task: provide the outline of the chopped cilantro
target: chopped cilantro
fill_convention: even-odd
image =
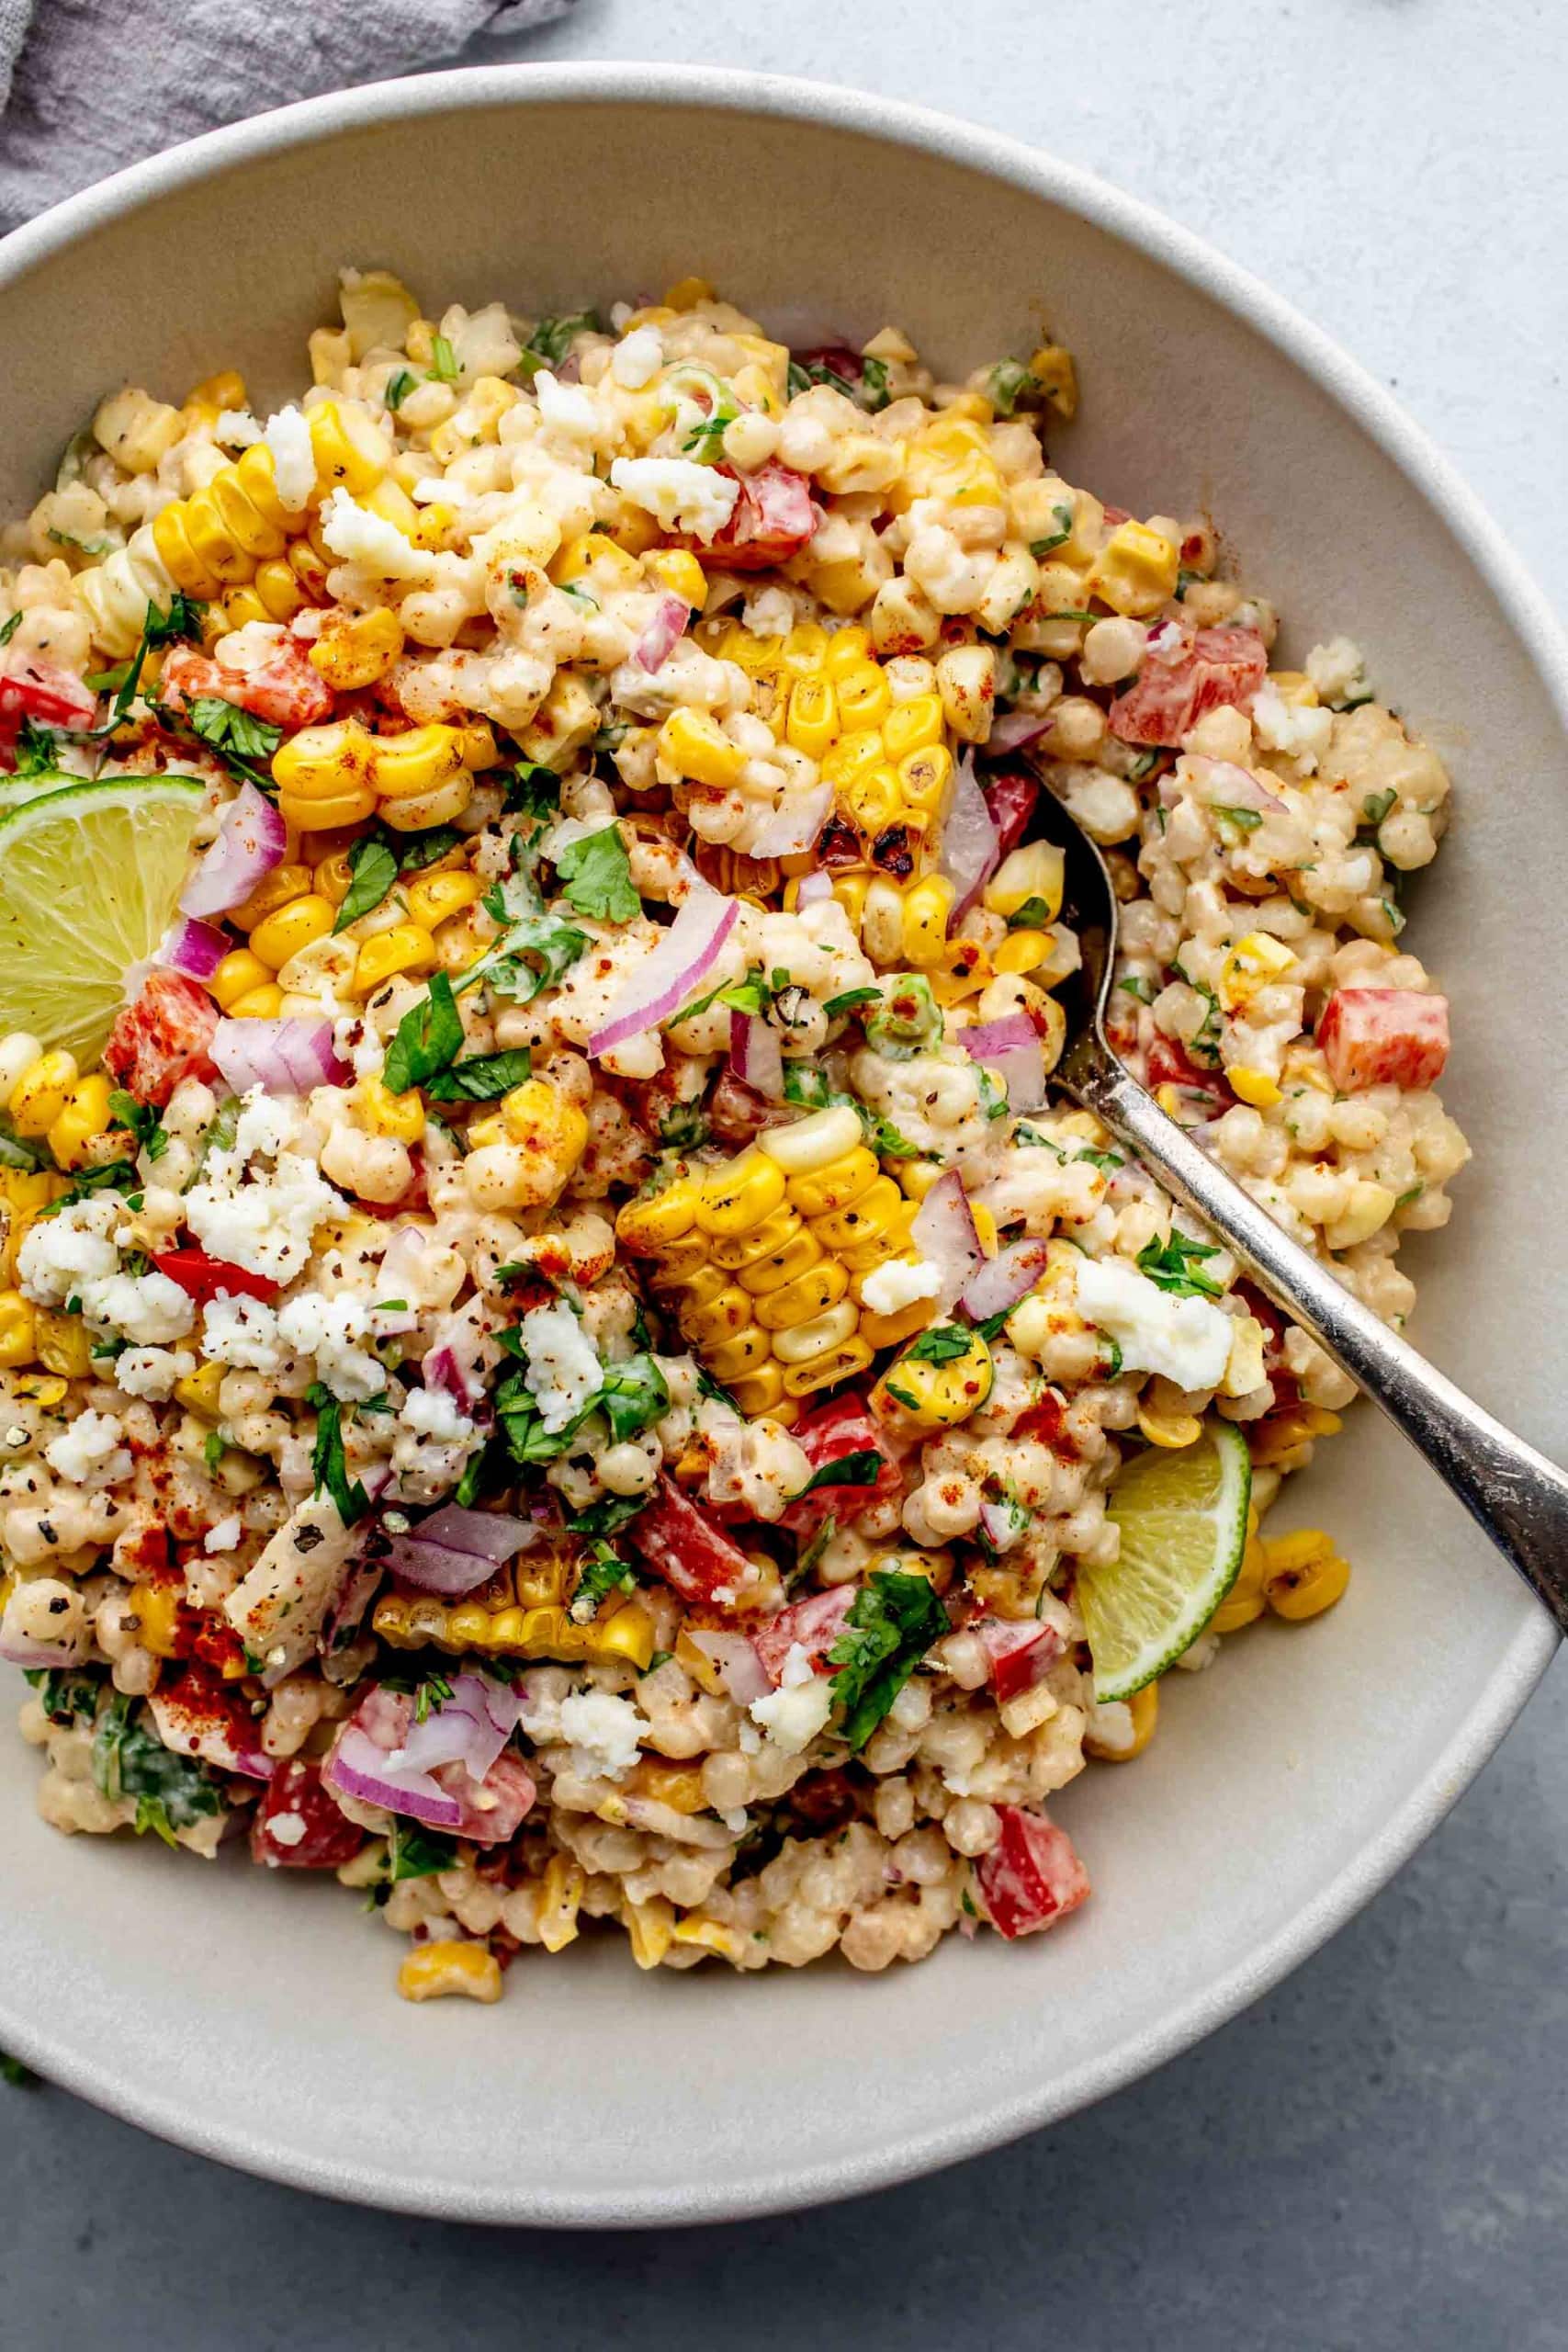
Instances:
[[[942,1365],[957,1360],[968,1352],[973,1343],[975,1332],[952,1323],[940,1323],[928,1328],[906,1350],[906,1360],[921,1361]]]
[[[567,900],[578,912],[597,920],[621,923],[635,920],[641,911],[641,900],[631,880],[627,853],[616,822],[600,831],[584,837],[564,848],[556,861]]]
[[[511,922],[493,955],[483,959],[482,977],[492,993],[529,1003],[547,987],[555,986],[589,946],[589,935],[560,917],[542,913],[524,915]],[[487,911],[496,912],[492,900],[499,900],[500,892],[490,893],[485,901]]]
[[[23,718],[14,751],[16,776],[25,779],[53,773],[58,769],[58,736],[54,730],[40,727],[28,718]]]
[[[678,1103],[660,1120],[656,1132],[659,1141],[665,1149],[683,1153],[696,1151],[709,1138],[710,1127],[707,1118],[695,1103]]]
[[[1031,386],[1032,380],[1028,365],[1011,356],[998,362],[989,370],[986,383],[987,396],[998,414],[1008,418],[1013,414],[1022,393]]]
[[[24,1678],[31,1685],[49,1721],[58,1724],[92,1723],[104,1683],[94,1675],[68,1669],[27,1669]]]
[[[319,1380],[307,1387],[305,1399],[317,1412],[317,1431],[312,1452],[313,1492],[327,1494],[333,1502],[345,1527],[353,1525],[369,1507],[369,1499],[362,1484],[348,1479],[343,1435],[341,1405]]]
[[[541,319],[533,329],[520,363],[525,373],[531,377],[543,366],[556,370],[566,357],[577,334],[586,332],[604,333],[598,314],[591,310],[580,313]]]
[[[840,1486],[869,1487],[877,1483],[884,1457],[874,1448],[851,1452],[829,1461],[815,1470],[802,1487],[786,1498],[789,1503],[798,1502],[819,1488]]]
[[[615,1532],[646,1508],[650,1498],[645,1495],[631,1497],[606,1497],[567,1520],[566,1525],[569,1532],[604,1539]]]
[[[576,1623],[590,1623],[612,1594],[633,1591],[637,1580],[633,1568],[616,1555],[610,1545],[601,1541],[592,1545],[583,1564],[570,1603],[569,1614]]]
[[[951,1630],[947,1614],[929,1579],[894,1570],[880,1570],[857,1592],[843,1631],[829,1654],[829,1663],[839,1669],[833,1679],[833,1701],[840,1714],[842,1734],[853,1752],[863,1748],[926,1653]]]
[[[119,1190],[130,1193],[140,1182],[133,1161],[118,1159],[111,1162],[84,1170],[73,1177],[65,1191],[58,1198],[35,1212],[39,1219],[47,1218],[93,1194],[107,1190]]]
[[[1201,1261],[1219,1255],[1217,1246],[1200,1243],[1173,1227],[1169,1239],[1163,1246],[1156,1236],[1140,1251],[1136,1261],[1141,1271],[1162,1290],[1177,1295],[1203,1296],[1214,1300],[1224,1295],[1222,1286],[1201,1270]]]
[[[1072,505],[1060,503],[1053,507],[1053,515],[1058,526],[1057,531],[1052,536],[1030,543],[1030,553],[1038,560],[1066,542],[1071,537],[1074,526],[1075,511]]]
[[[268,759],[281,741],[284,730],[280,726],[265,721],[235,705],[217,696],[197,696],[190,705],[186,719],[192,732],[214,750],[231,752],[246,760]]]
[[[532,1075],[530,1049],[521,1047],[460,1060],[433,1075],[425,1083],[430,1098],[439,1101],[488,1101],[501,1096],[525,1082]]]
[[[1209,803],[1210,813],[1220,824],[1222,831],[1227,829],[1244,834],[1251,833],[1260,826],[1262,820],[1261,811],[1231,804]]]
[[[503,810],[507,813],[524,813],[540,820],[552,817],[558,811],[561,779],[554,771],[542,764],[520,759],[506,779]]]
[[[1154,994],[1153,986],[1147,978],[1138,975],[1125,975],[1116,982],[1116,988],[1146,1005],[1152,1004]]]
[[[999,1336],[1014,1308],[1010,1306],[983,1318],[974,1326],[975,1334],[987,1344]]]
[[[1007,917],[1007,928],[1010,931],[1022,928],[1043,929],[1050,926],[1055,920],[1053,912],[1046,901],[1036,895],[1027,899],[1013,913]]]
[[[227,1450],[222,1436],[218,1429],[212,1429],[208,1433],[203,1445],[203,1455],[204,1464],[209,1474],[216,1473]]]
[[[8,644],[19,627],[23,613],[18,607],[0,628],[0,649]]]
[[[462,842],[463,837],[453,825],[438,825],[403,835],[395,835],[389,843],[397,855],[399,875],[423,870],[436,863]]]
[[[1362,802],[1362,815],[1367,825],[1375,831],[1386,819],[1398,798],[1397,788],[1391,786],[1380,793],[1367,796]]]
[[[603,1411],[610,1425],[614,1442],[620,1442],[634,1437],[669,1411],[670,1391],[652,1354],[641,1351],[609,1367],[603,1387],[590,1408]]]
[[[389,1091],[400,1094],[423,1083],[455,1062],[464,1041],[462,1023],[456,1005],[450,978],[440,971],[432,978],[428,993],[402,1017],[387,1055],[382,1078]]]
[[[130,1694],[116,1692],[97,1719],[92,1745],[92,1775],[98,1792],[112,1803],[133,1798],[136,1803],[135,1828],[140,1835],[150,1829],[172,1846],[175,1833],[222,1811],[220,1792],[205,1768],[194,1758],[177,1755],[162,1745],[149,1717]]]
[[[109,1108],[114,1121],[131,1131],[141,1148],[154,1163],[163,1157],[168,1148],[168,1140],[157,1106],[142,1103],[124,1090],[113,1090],[109,1097]]]
[[[336,934],[382,904],[399,876],[399,859],[385,842],[368,834],[355,842],[348,850],[349,888],[338,909],[333,930]]]
[[[397,369],[389,379],[384,393],[384,401],[389,410],[396,412],[410,393],[416,389],[418,379],[412,371],[405,368]]]

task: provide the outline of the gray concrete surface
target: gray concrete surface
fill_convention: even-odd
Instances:
[[[331,2207],[174,2153],[52,2091],[0,2092],[0,2344],[9,2352],[157,2345],[162,2352],[273,2352],[273,2347],[546,2345],[569,2352],[637,2335],[647,2345],[997,2346],[1156,2345],[1176,2352],[1558,2352],[1568,2344],[1568,1667],[1559,1664],[1489,1770],[1426,1849],[1373,1906],[1264,2004],[1157,2075],[1063,2127],[969,2166],[837,2211],[668,2237],[497,2235]],[[473,53],[721,61],[846,82],[942,107],[1050,146],[1162,205],[1293,298],[1398,390],[1488,500],[1568,616],[1560,549],[1568,543],[1562,360],[1568,335],[1568,12],[1536,0],[1194,0],[1177,9],[1148,0],[581,0],[574,19],[529,43],[490,40]]]

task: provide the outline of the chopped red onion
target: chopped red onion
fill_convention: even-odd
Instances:
[[[1269,814],[1288,814],[1286,802],[1267,788],[1252,771],[1235,763],[1192,754],[1185,755],[1185,765],[1203,791],[1206,803],[1242,808]]]
[[[1047,1264],[1049,1244],[1043,1238],[1025,1237],[1006,1246],[996,1258],[987,1261],[962,1292],[962,1306],[973,1320],[978,1323],[1010,1309],[1029,1294]]]
[[[781,1102],[784,1097],[784,1075],[781,1042],[777,1034],[763,1019],[738,1011],[732,1011],[728,1066],[736,1077],[770,1102]]]
[[[787,798],[784,805],[759,821],[752,831],[747,854],[761,858],[802,854],[816,844],[832,807],[835,787],[829,783]]]
[[[430,1712],[423,1723],[412,1722],[401,1747],[391,1751],[386,1760],[400,1779],[411,1771],[428,1772],[444,1764],[461,1761],[475,1781],[482,1782],[518,1724],[524,1704],[517,1690],[478,1672],[463,1672],[451,1679],[451,1696]]]
[[[995,1551],[1004,1552],[1017,1544],[1024,1531],[1016,1505],[988,1500],[981,1501],[980,1522],[987,1541]]]
[[[687,1627],[688,1638],[716,1666],[727,1694],[739,1705],[749,1706],[753,1700],[766,1696],[773,1686],[750,1638],[740,1634]]]
[[[999,863],[999,846],[996,825],[976,775],[972,757],[966,755],[957,766],[942,824],[939,850],[940,871],[953,884],[956,895],[949,920],[949,932],[955,931]]]
[[[1045,1106],[1046,1091],[1043,1053],[1039,1037],[1028,1017],[1021,1013],[963,1030],[960,1040],[972,1058],[995,1069],[1003,1079],[1010,1111],[1019,1115]]]
[[[986,744],[987,753],[1004,753],[1017,751],[1033,741],[1048,729],[1052,722],[1050,714],[1014,709],[1004,713],[995,720]]]
[[[418,1820],[436,1829],[456,1830],[461,1824],[463,1811],[456,1799],[446,1794],[429,1774],[415,1770],[393,1770],[387,1754],[358,1726],[350,1724],[342,1730],[321,1773],[325,1783],[356,1799]]]
[[[462,1596],[477,1589],[516,1555],[538,1542],[542,1531],[535,1521],[450,1505],[422,1521],[416,1529],[394,1539],[384,1565],[403,1582],[450,1597]]]
[[[939,1314],[946,1314],[986,1261],[961,1176],[955,1168],[944,1171],[927,1193],[910,1228],[910,1238],[924,1259],[937,1267],[942,1281],[934,1302]]]
[[[485,1374],[499,1361],[500,1351],[482,1319],[487,1312],[482,1298],[476,1297],[463,1307],[440,1316],[433,1329],[431,1346],[422,1362],[424,1385],[441,1388],[469,1414],[485,1398]]]
[[[86,1653],[86,1644],[44,1644],[20,1634],[0,1636],[0,1660],[25,1669],[56,1669],[79,1666],[84,1662]]]
[[[220,913],[239,904],[284,859],[287,837],[285,822],[278,810],[255,786],[246,782],[223,813],[220,832],[186,882],[178,902],[182,912],[197,918]]]
[[[292,1017],[276,1019],[220,1019],[209,1049],[211,1058],[229,1085],[239,1094],[259,1086],[270,1093],[299,1094],[323,1085],[343,1083],[353,1072],[335,1052],[332,1022]]]
[[[609,1020],[588,1041],[588,1053],[594,1058],[655,1026],[680,1010],[691,998],[716,964],[739,916],[739,901],[705,887],[689,895],[671,925],[616,997]]]
[[[633,657],[643,670],[651,674],[658,672],[686,630],[692,609],[683,599],[671,594],[661,597],[656,606],[653,617],[633,649]]]
[[[796,897],[796,904],[799,909],[829,899],[833,895],[831,876],[825,871],[818,869],[800,877]]]
[[[230,937],[213,925],[184,916],[170,928],[153,956],[153,963],[203,982],[208,981],[233,944]]]

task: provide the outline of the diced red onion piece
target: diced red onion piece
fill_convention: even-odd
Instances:
[[[1212,759],[1201,755],[1188,754],[1184,763],[1202,787],[1209,802],[1274,814],[1288,814],[1287,803],[1267,788],[1253,772],[1236,763]]]
[[[476,1781],[483,1781],[519,1722],[523,1702],[517,1690],[483,1674],[464,1671],[452,1679],[451,1696],[431,1711],[423,1723],[412,1722],[400,1748],[392,1750],[388,1760],[400,1778],[412,1771],[428,1772],[447,1762],[461,1761]]]
[[[776,1032],[761,1018],[736,1010],[731,1012],[729,1066],[735,1076],[769,1102],[779,1102],[784,1099],[784,1077],[781,1041]]]
[[[996,1022],[968,1028],[962,1033],[962,1043],[972,1058],[998,1071],[1006,1088],[1010,1108],[1016,1115],[1044,1107],[1046,1097],[1043,1049],[1028,1016],[1019,1013]]]
[[[766,1696],[773,1686],[750,1639],[742,1634],[687,1628],[690,1640],[716,1666],[728,1695],[739,1705],[749,1706],[753,1700]]]
[[[1015,752],[1033,741],[1048,729],[1052,722],[1050,714],[1012,709],[1002,714],[994,722],[985,748],[988,753],[997,754]]]
[[[1025,1237],[1006,1246],[996,1258],[987,1261],[964,1288],[961,1304],[976,1323],[1010,1309],[1029,1294],[1047,1265],[1048,1243],[1043,1238]]]
[[[203,982],[209,980],[233,944],[228,935],[211,924],[184,916],[169,928],[152,960],[156,964]]]
[[[825,871],[818,869],[801,877],[798,885],[796,905],[802,908],[832,897],[832,883],[830,876]]]
[[[748,854],[760,858],[802,854],[816,844],[831,808],[835,788],[829,783],[787,798],[783,806],[760,820],[751,833]]]
[[[996,826],[976,778],[972,758],[966,755],[957,766],[942,829],[939,854],[940,871],[953,884],[956,895],[949,921],[949,931],[954,931],[977,898],[999,862],[999,846]]]
[[[452,1551],[465,1553],[499,1567],[539,1541],[541,1525],[532,1518],[470,1509],[449,1503],[422,1521],[413,1532],[413,1540],[435,1542]]]
[[[328,1784],[356,1799],[418,1820],[433,1827],[453,1831],[460,1826],[462,1815],[458,1802],[446,1794],[426,1772],[393,1770],[387,1755],[364,1731],[352,1724],[344,1728],[322,1772]]]
[[[1022,1532],[1011,1507],[1006,1503],[983,1500],[980,1509],[980,1522],[987,1540],[995,1550],[1003,1553],[1018,1542]]]
[[[633,657],[643,670],[651,674],[658,672],[685,631],[692,609],[684,600],[671,594],[662,596],[656,607],[653,618],[634,647]]]
[[[494,1565],[475,1555],[410,1535],[394,1539],[382,1565],[400,1580],[421,1589],[451,1598],[464,1597],[495,1575]]]
[[[222,912],[239,904],[284,859],[287,827],[278,810],[255,786],[246,782],[223,814],[220,832],[186,882],[178,902],[182,912],[197,918]]]
[[[658,945],[633,974],[615,1000],[609,1020],[589,1039],[588,1053],[596,1057],[667,1020],[690,1000],[715,966],[739,916],[739,901],[705,888],[692,892]]]
[[[938,1313],[946,1314],[986,1261],[961,1176],[955,1168],[944,1171],[926,1194],[910,1228],[912,1241],[924,1259],[937,1267],[942,1279],[935,1301]]]
[[[81,1657],[73,1654],[71,1645],[42,1644],[23,1634],[0,1636],[0,1659],[16,1667],[28,1669],[69,1668],[82,1663]]]
[[[243,1093],[258,1086],[272,1093],[299,1094],[322,1085],[342,1083],[352,1072],[335,1052],[332,1022],[299,1018],[234,1020],[225,1018],[219,1021],[209,1049],[211,1059],[234,1092]]]

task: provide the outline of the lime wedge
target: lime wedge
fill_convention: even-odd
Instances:
[[[1152,1448],[1131,1460],[1117,1476],[1110,1492],[1107,1513],[1121,1530],[1120,1557],[1111,1567],[1079,1569],[1076,1589],[1093,1659],[1095,1693],[1100,1702],[1124,1701],[1165,1672],[1202,1631],[1235,1580],[1246,1544],[1251,1472],[1247,1442],[1234,1424],[1209,1419],[1199,1440],[1179,1451]]]
[[[0,1033],[24,1029],[88,1062],[103,1045],[121,1001],[129,968],[151,955],[172,921],[206,786],[195,776],[167,775],[74,780],[0,812]]]

